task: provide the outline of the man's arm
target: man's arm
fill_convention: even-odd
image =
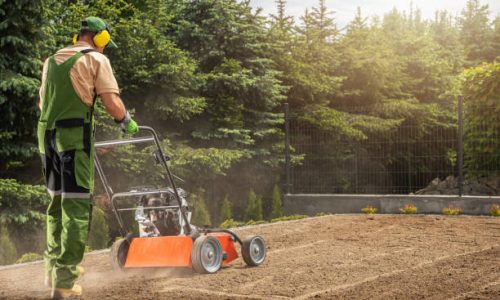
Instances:
[[[104,93],[100,95],[101,100],[106,109],[106,110],[117,122],[123,121],[126,115],[126,110],[124,105],[118,94],[114,93]]]

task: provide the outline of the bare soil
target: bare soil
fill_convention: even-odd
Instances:
[[[251,227],[236,230],[241,236],[259,234],[266,239],[268,246],[267,260],[261,267],[247,268],[241,258],[212,275],[198,275],[187,269],[137,269],[124,272],[111,270],[108,253],[86,256],[83,265],[86,269],[86,275],[80,282],[84,290],[84,299],[313,299],[341,299],[500,299],[500,218],[486,217],[468,217],[378,215],[372,218],[362,215],[334,215]],[[43,267],[41,263],[15,268],[0,270],[0,299],[43,299],[48,297],[49,290],[43,287]]]

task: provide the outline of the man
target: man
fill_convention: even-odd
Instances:
[[[44,254],[46,269],[46,284],[52,287],[51,298],[56,299],[82,295],[82,288],[74,282],[83,272],[83,268],[78,266],[83,257],[89,227],[91,212],[91,195],[93,191],[94,173],[93,161],[94,149],[94,126],[93,109],[95,98],[99,96],[107,111],[124,130],[131,134],[138,131],[137,123],[131,119],[119,96],[119,89],[108,59],[102,54],[105,48],[117,47],[110,37],[110,28],[101,18],[89,17],[82,21],[79,33],[75,37],[72,45],[62,49],[45,61],[43,69],[39,105],[41,112],[37,131],[39,150],[41,155],[43,171],[51,201],[47,210],[47,248]]]

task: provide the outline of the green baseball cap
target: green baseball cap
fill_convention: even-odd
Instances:
[[[111,30],[109,26],[105,21],[100,18],[92,16],[85,18],[81,23],[80,31],[85,30],[86,30],[97,33],[103,30],[107,30],[111,36]],[[117,46],[112,39],[111,39],[106,47],[109,48],[117,48]]]

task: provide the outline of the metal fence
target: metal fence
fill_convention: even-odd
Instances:
[[[498,193],[498,179],[500,164],[499,127],[492,128],[491,124],[499,124],[499,120],[484,120],[484,124],[467,124],[467,115],[463,113],[463,102],[460,98],[458,108],[456,125],[427,125],[424,130],[420,124],[403,124],[395,129],[378,135],[369,135],[367,139],[358,140],[342,137],[335,133],[322,130],[290,112],[285,104],[285,147],[286,169],[286,193],[291,194],[405,194],[413,193],[432,194],[476,194],[493,195]],[[489,151],[472,151],[483,147],[488,147]],[[488,184],[493,185],[488,191]],[[468,170],[473,166],[474,172]]]

